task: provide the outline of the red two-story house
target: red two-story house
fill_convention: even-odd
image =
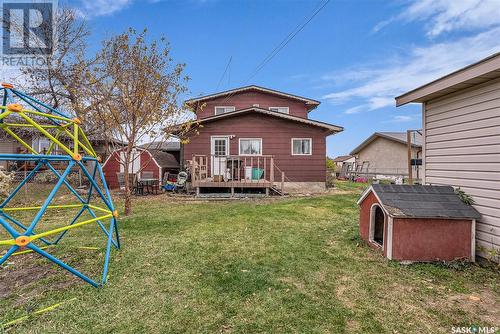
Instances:
[[[312,192],[325,189],[326,171],[325,163],[326,155],[326,137],[342,131],[342,127],[309,119],[308,114],[321,103],[315,100],[258,86],[248,86],[191,99],[185,102],[197,116],[196,131],[192,131],[187,137],[182,148],[184,163],[190,166],[193,186],[199,193],[209,188],[227,188],[227,192],[233,194],[243,191],[248,188],[260,189],[267,194],[272,191],[280,193],[287,192]]]

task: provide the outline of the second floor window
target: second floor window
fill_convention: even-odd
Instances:
[[[272,111],[288,114],[289,114],[289,107],[269,107],[269,110]]]
[[[233,106],[216,106],[215,109],[215,115],[218,115],[223,114],[229,112],[235,111],[235,107]]]

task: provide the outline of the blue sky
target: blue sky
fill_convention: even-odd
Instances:
[[[146,27],[154,39],[164,35],[171,41],[173,59],[187,64],[187,72],[192,79],[188,84],[193,96],[232,88],[247,84],[256,84],[320,100],[323,104],[310,114],[311,118],[343,126],[345,131],[328,139],[327,153],[331,156],[347,153],[375,131],[399,131],[421,127],[420,106],[415,104],[395,109],[393,97],[500,50],[500,0],[418,1],[332,1],[279,53],[252,79],[248,80],[255,67],[322,1],[251,1],[189,0],[181,1],[82,0],[69,3],[80,10],[92,26],[91,51],[98,48],[100,40],[123,31],[130,26],[139,29]],[[219,82],[230,57],[232,58],[229,70],[218,88]]]

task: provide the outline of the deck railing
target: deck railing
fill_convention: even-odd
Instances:
[[[270,155],[249,156],[237,155],[220,156],[214,155],[193,155],[191,162],[191,177],[194,186],[202,182],[217,182],[221,187],[225,184],[229,187],[238,185],[238,184],[275,187],[276,186],[282,190],[284,185],[285,174],[276,166],[274,156]],[[279,182],[279,187],[274,183]],[[277,173],[279,178],[275,179]]]

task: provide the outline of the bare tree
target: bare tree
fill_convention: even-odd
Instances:
[[[75,10],[68,7],[62,7],[53,15],[54,23],[52,27],[44,26],[43,32],[44,38],[35,39],[36,44],[31,48],[42,50],[47,46],[42,42],[54,39],[53,52],[49,53],[38,52],[37,57],[43,57],[43,66],[29,66],[21,68],[22,80],[19,84],[23,90],[54,108],[61,109],[73,114],[82,120],[87,134],[91,136],[96,133],[107,133],[94,119],[95,103],[103,102],[96,99],[89,99],[87,95],[89,91],[86,87],[93,84],[91,78],[87,75],[89,67],[96,61],[96,57],[90,58],[84,53],[87,49],[87,39],[90,35],[90,30],[86,21],[79,18]],[[17,29],[21,35],[23,26],[15,23],[8,26],[12,29]],[[100,98],[105,98],[101,93]]]
[[[176,64],[170,56],[170,45],[163,37],[158,41],[148,41],[146,29],[139,33],[132,29],[128,31],[103,42],[102,48],[97,57],[98,61],[92,65],[88,75],[95,84],[89,87],[93,92],[89,95],[98,100],[93,102],[96,107],[97,119],[113,136],[126,144],[123,157],[120,161],[124,168],[125,188],[125,215],[130,214],[132,210],[129,168],[135,159],[134,151],[137,146],[145,141],[151,141],[166,140],[171,133],[176,124],[181,123],[187,115],[185,106],[179,103],[180,96],[187,92],[186,82],[190,79],[183,74],[185,64]]]

